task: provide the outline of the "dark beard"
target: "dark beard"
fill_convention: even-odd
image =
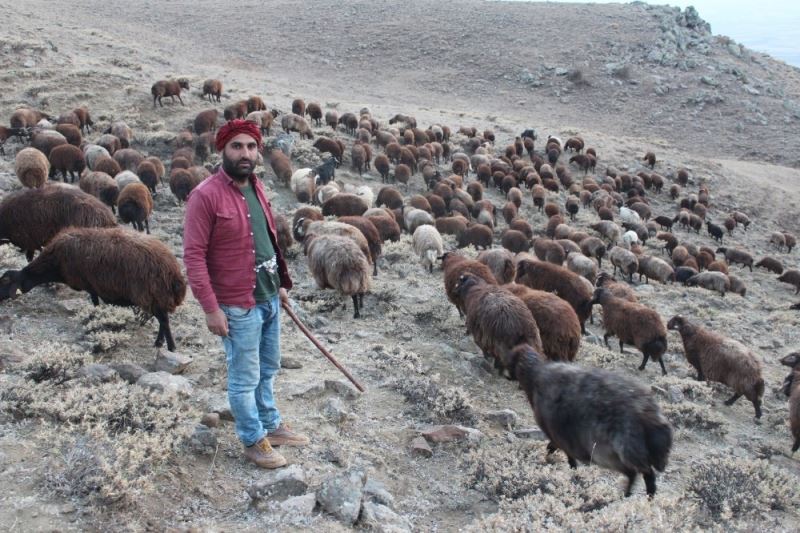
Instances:
[[[235,161],[228,158],[223,150],[222,158],[223,156],[223,161],[222,166],[225,172],[235,181],[242,183],[246,181],[253,172],[255,166],[255,162],[244,158]],[[252,164],[246,170],[240,167],[238,164],[244,161],[248,161]]]

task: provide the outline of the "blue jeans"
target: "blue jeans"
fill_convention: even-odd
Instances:
[[[220,305],[227,318],[229,334],[222,339],[227,358],[228,380],[228,397],[231,410],[235,420],[235,429],[239,438],[245,446],[250,446],[260,441],[266,433],[276,430],[282,421],[273,396],[273,381],[280,368],[280,298],[276,294],[272,299],[249,309],[234,306]]]

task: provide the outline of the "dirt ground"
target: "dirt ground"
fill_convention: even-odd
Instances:
[[[23,103],[56,114],[87,104],[98,126],[91,141],[113,120],[125,120],[134,130],[134,147],[169,163],[177,132],[189,125],[196,113],[257,94],[285,113],[296,96],[342,113],[368,107],[383,125],[397,112],[413,114],[422,128],[436,123],[494,130],[499,153],[525,128],[535,127],[541,139],[579,135],[599,153],[598,176],[610,166],[636,174],[648,149],[657,153],[656,170],[671,184],[678,167],[691,171],[686,195],[707,184],[712,196],[708,218],[719,224],[734,209],[746,213],[754,223],[723,240],[760,258],[768,254],[797,269],[797,251],[779,252],[767,241],[774,230],[799,233],[800,72],[795,68],[678,22],[675,11],[638,4],[597,5],[499,2],[243,2],[231,8],[209,0],[161,2],[79,1],[66,3],[33,0],[17,6],[0,5],[1,118]],[[324,382],[343,379],[286,318],[282,322],[282,355],[293,362],[276,380],[276,393],[284,418],[313,440],[307,448],[283,450],[290,462],[302,466],[311,492],[340,471],[360,467],[394,496],[393,510],[415,531],[539,529],[797,529],[798,459],[792,456],[787,404],[780,387],[787,370],[777,360],[794,350],[800,337],[792,290],[765,269],[729,268],[747,284],[746,297],[672,285],[633,283],[637,296],[665,319],[679,313],[746,344],[764,361],[764,417],[756,423],[750,403],[722,404],[731,393],[723,385],[699,383],[685,359],[679,334],[670,333],[664,378],[652,364],[638,372],[640,353],[628,346],[624,354],[603,347],[599,312],[581,344],[577,364],[613,369],[649,385],[676,430],[668,470],[658,476],[658,495],[649,503],[640,484],[630,499],[622,499],[622,476],[590,466],[571,473],[562,454],[546,459],[543,440],[525,438],[537,424],[517,384],[491,374],[443,290],[441,267],[429,275],[413,252],[409,234],[396,243],[387,243],[361,318],[354,321],[350,301],[316,288],[298,244],[288,252],[297,309],[316,334],[368,388],[362,396]],[[155,362],[155,320],[140,326],[128,311],[93,310],[87,297],[63,287],[42,287],[0,306],[0,501],[0,525],[11,531],[87,530],[344,530],[350,528],[318,507],[304,516],[253,504],[246,489],[268,477],[245,463],[231,421],[211,430],[215,444],[204,449],[180,444],[161,457],[157,443],[97,438],[71,394],[82,393],[112,405],[115,399],[101,386],[31,384],[31,362],[36,356],[149,367]],[[193,393],[156,411],[163,417],[172,408],[179,422],[163,435],[191,434],[203,413],[215,411],[225,402],[225,365],[220,342],[206,330],[201,308],[190,294],[171,319],[179,351],[194,358],[185,372]],[[137,471],[115,487],[128,504],[96,496],[103,491],[77,478],[77,450],[94,450],[92,442],[111,443],[109,467],[94,469],[113,480],[125,465]],[[181,256],[183,209],[163,184],[156,198],[150,231]],[[479,429],[482,439],[433,445],[432,458],[411,454],[411,441],[430,425],[451,423]],[[157,79],[183,76],[190,80],[185,106],[167,101],[154,110],[148,88]],[[374,170],[359,177],[349,166],[350,135],[315,126],[315,135],[337,135],[349,146],[337,180],[381,189],[380,177]],[[258,167],[277,211],[290,217],[299,204],[268,167]],[[20,188],[12,167],[19,144],[10,140],[0,161],[0,191]],[[204,78],[224,80],[223,102],[214,105],[200,99]],[[320,160],[310,141],[296,140],[294,168],[302,168]],[[673,216],[678,209],[666,192],[650,195],[652,213]],[[0,270],[25,266],[24,256],[11,246],[0,247]],[[547,223],[526,194],[520,213],[539,231]],[[706,231],[689,233],[675,227],[680,242],[717,247]],[[573,226],[584,230],[598,218],[592,209],[581,209]],[[495,410],[514,410],[513,427],[497,422]],[[407,194],[424,193],[425,185],[417,174]],[[645,251],[659,256],[660,241],[649,239]],[[500,190],[487,195],[499,208],[506,202]],[[704,465],[718,465],[717,477],[703,478]],[[564,190],[550,200],[564,205]],[[495,229],[497,247],[505,223]],[[466,139],[454,134],[455,147]]]

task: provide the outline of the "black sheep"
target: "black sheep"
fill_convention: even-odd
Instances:
[[[327,159],[321,164],[314,169],[317,177],[317,186],[325,185],[335,177],[336,158],[332,157]]]

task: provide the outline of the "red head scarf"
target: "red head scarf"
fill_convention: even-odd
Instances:
[[[260,150],[262,145],[262,138],[259,126],[252,122],[241,119],[236,119],[228,122],[219,129],[216,135],[215,145],[218,152],[222,152],[226,144],[232,139],[242,133],[252,137],[257,143]]]

